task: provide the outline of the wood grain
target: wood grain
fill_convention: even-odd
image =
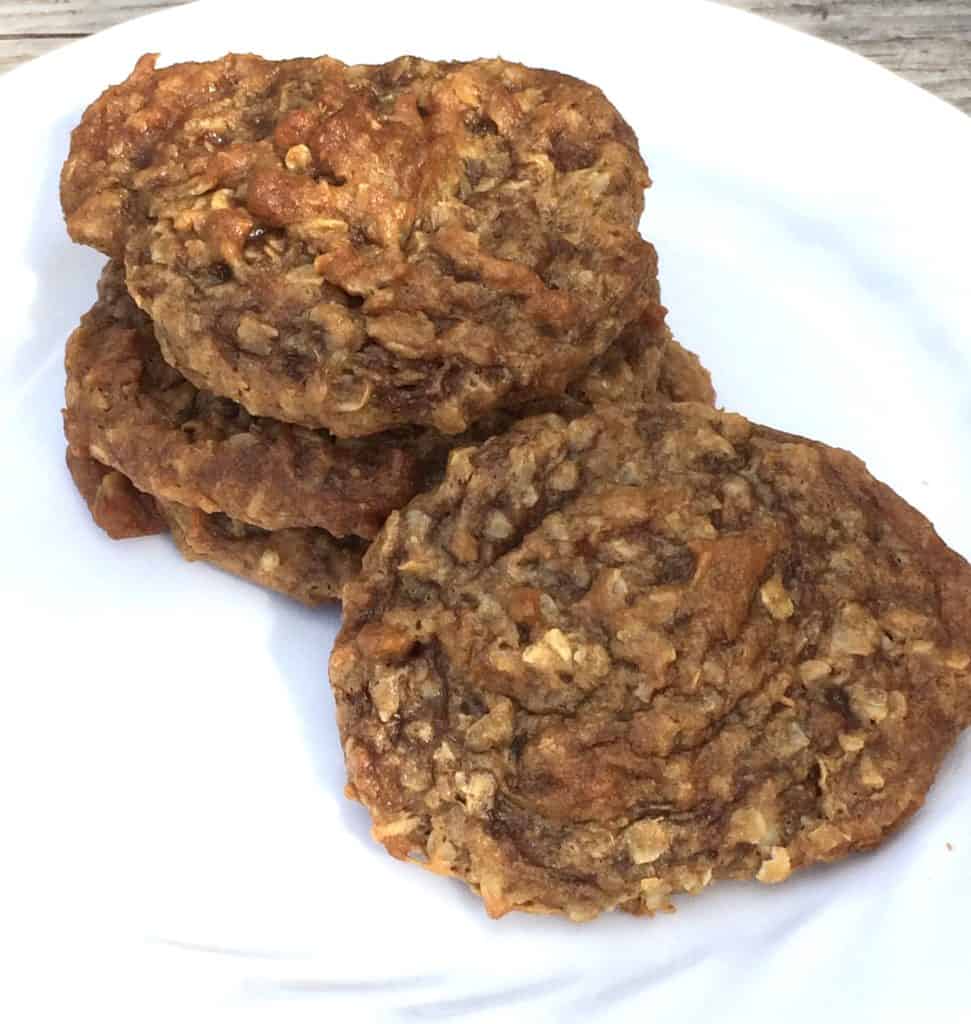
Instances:
[[[180,0],[69,0],[0,0],[0,72],[73,40],[149,12],[178,4]]]
[[[763,15],[846,47],[885,66],[971,113],[971,0],[757,0],[726,0],[730,5]],[[76,38],[138,15],[182,2],[173,0],[0,0],[0,72]]]
[[[728,0],[730,5],[760,14],[843,46],[873,60],[971,113],[971,2],[967,0],[819,0],[815,2],[796,2],[792,0]]]

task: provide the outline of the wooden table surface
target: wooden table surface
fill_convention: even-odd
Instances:
[[[727,0],[734,6],[752,11],[842,45],[880,63],[971,113],[971,0],[761,0]],[[177,4],[178,0],[0,0],[0,72],[57,46],[142,13]]]

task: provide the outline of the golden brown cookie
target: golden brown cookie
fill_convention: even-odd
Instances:
[[[207,561],[238,576],[311,605],[339,599],[344,584],[358,572],[366,542],[353,537],[340,541],[320,529],[308,528],[265,531],[234,520],[220,513],[207,514],[172,502],[159,501],[136,489],[125,476],[69,448],[67,462],[70,472],[96,523],[113,539],[125,539],[171,531],[175,543],[186,559]]]
[[[310,526],[320,527],[337,536],[373,536],[391,510],[404,504],[423,485],[414,436],[337,441],[326,433],[250,416],[238,404],[197,389],[162,360],[150,323],[127,294],[120,265],[112,262],[105,268],[99,286],[99,300],[67,343],[65,431],[71,446],[118,470],[145,492],[208,512],[220,512],[268,530]]]
[[[125,262],[129,290],[155,323],[163,355],[195,385],[235,400],[252,413],[356,437],[414,423],[455,435],[491,411],[539,396],[560,394],[631,324],[657,306],[656,253],[637,230],[648,178],[633,132],[599,90],[571,77],[497,60],[437,64],[407,56],[380,66],[348,66],[329,58],[277,62],[232,54],[218,61],[156,69],[154,56],[144,57],[125,82],[108,90],[88,109],[74,134],[62,177],[62,200],[71,236]]]
[[[189,561],[202,560],[250,581],[311,606],[340,599],[344,585],[358,574],[367,542],[355,537],[338,539],[318,528],[295,528],[266,531],[219,514],[208,514],[172,502],[158,501],[159,511],[182,555]]]
[[[496,413],[477,424],[467,436],[452,438],[431,429],[400,430],[364,439],[337,440],[326,432],[251,416],[236,403],[195,388],[162,360],[150,323],[126,293],[120,264],[109,262],[101,277],[98,301],[68,342],[65,430],[71,446],[118,470],[144,492],[210,513],[219,512],[267,530],[319,527],[336,536],[374,536],[391,510],[400,507],[437,478],[453,445],[478,441],[514,422],[514,413]],[[659,388],[672,397],[712,400],[709,377],[696,359],[671,339],[662,319],[645,317],[631,327],[571,387],[571,394],[581,401],[614,401],[654,396]]]
[[[166,532],[166,524],[160,515],[155,501],[151,496],[137,490],[127,478],[93,459],[68,447],[66,453],[66,462],[75,485],[88,507],[94,520],[112,539],[119,540],[155,535]]]
[[[392,515],[364,559],[362,575],[345,589],[344,622],[330,664],[351,793],[369,808],[375,837],[394,855],[468,882],[495,916],[517,909],[586,919],[611,908],[646,914],[669,908],[672,894],[698,892],[716,878],[753,878],[775,884],[797,869],[876,845],[920,807],[943,756],[971,717],[971,567],[940,540],[928,522],[846,453],[695,404],[601,408],[571,420],[551,415],[529,419],[478,448],[454,451],[442,484]]]

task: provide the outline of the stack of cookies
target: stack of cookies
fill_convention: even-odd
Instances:
[[[281,62],[237,55],[213,63],[156,70],[150,57],[93,105],[75,131],[61,195],[71,236],[108,254],[96,304],[68,343],[66,430],[71,470],[97,521],[117,538],[170,529],[181,550],[309,602],[336,598],[385,518],[440,477],[450,451],[502,431],[528,409],[654,395],[712,401],[710,382],[700,364],[669,337],[660,303],[655,249],[637,234],[648,176],[631,130],[598,90],[565,76],[495,61],[440,65],[407,57],[378,67],[349,67],[329,59]]]
[[[971,717],[971,568],[939,539],[928,522],[848,454],[717,411],[707,372],[667,331],[653,247],[637,231],[648,176],[632,130],[597,89],[569,77],[494,60],[439,64],[406,57],[381,66],[349,67],[330,59],[275,62],[233,55],[218,61],[157,70],[151,57],[92,105],[74,134],[61,188],[70,235],[108,255],[97,303],[68,342],[66,428],[69,467],[96,520],[115,538],[169,530],[182,551],[310,603],[342,597],[343,618],[330,669],[351,794],[370,810],[374,835],[395,856],[468,883],[495,916],[517,909],[587,919],[611,908],[649,915],[723,877],[782,882],[794,869],[876,845],[919,807],[945,752]]]

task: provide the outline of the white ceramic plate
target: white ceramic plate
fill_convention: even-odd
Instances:
[[[723,403],[762,421],[851,448],[936,522],[946,541],[971,555],[971,277],[971,120],[852,55],[730,9],[695,2],[455,5],[207,3],[169,10],[71,46],[0,79],[3,122],[0,362],[0,638],[0,861],[0,927],[11,941],[0,969],[4,1020],[303,1020],[743,1021],[771,1014],[786,1020],[969,1020],[967,923],[971,915],[971,736],[947,760],[924,810],[882,850],[774,887],[720,884],[654,921],[613,915],[583,926],[517,914],[493,923],[463,887],[391,861],[368,837],[365,811],[342,798],[343,769],[325,673],[337,612],[312,613],[204,566],[183,564],[165,538],[112,544],[94,528],[64,469],[60,419],[63,341],[93,298],[100,257],[67,242],[55,188],[71,127],[104,85],[122,79],[142,51],[159,50],[165,62],[250,49],[275,57],[329,52],[347,61],[380,61],[408,51],[436,58],[500,55],[577,74],[601,85],[638,131],[654,177],[643,228],[660,250],[664,295],[676,332],[712,369]]]

